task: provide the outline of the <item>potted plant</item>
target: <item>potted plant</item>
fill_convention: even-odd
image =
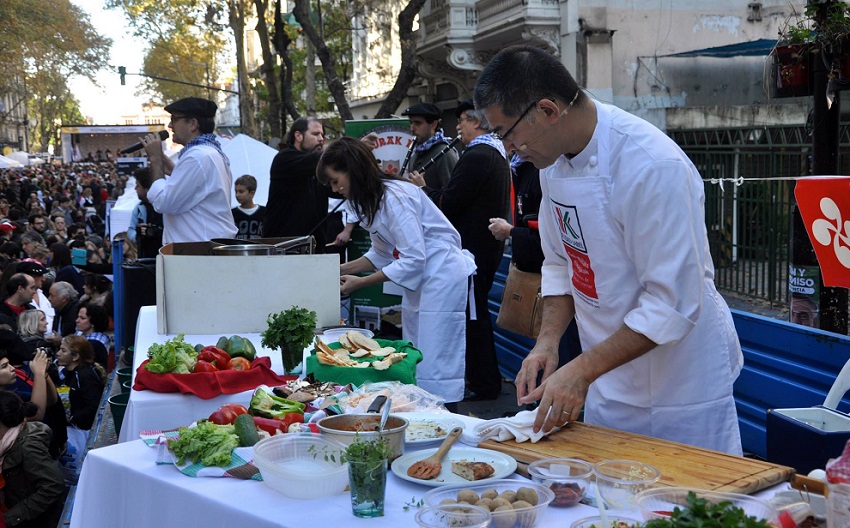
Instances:
[[[269,314],[267,321],[268,327],[261,335],[261,345],[274,350],[280,349],[285,372],[290,374],[302,360],[303,349],[310,344],[317,321],[316,312],[295,306],[276,314]]]
[[[789,97],[808,96],[813,94],[813,61],[821,60],[829,71],[829,79],[840,79],[850,77],[850,6],[843,2],[838,1],[827,4],[808,3],[803,14],[794,13],[779,31],[779,40],[772,54],[774,59],[775,97]]]
[[[348,463],[351,494],[352,511],[355,516],[363,518],[383,517],[388,460],[392,457],[393,453],[388,441],[383,436],[367,440],[358,436],[352,443],[348,445],[342,455],[343,461]]]

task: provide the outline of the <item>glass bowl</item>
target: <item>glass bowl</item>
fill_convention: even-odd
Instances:
[[[645,490],[635,496],[634,501],[640,510],[644,520],[669,518],[675,508],[688,509],[687,499],[688,492],[694,492],[698,498],[704,499],[710,504],[717,504],[725,501],[736,507],[741,508],[749,516],[773,522],[777,519],[776,509],[766,501],[753,497],[741,494],[720,492],[680,487],[669,487]]]
[[[254,447],[254,464],[260,471],[265,485],[289,497],[297,499],[314,499],[342,493],[348,485],[348,465],[341,462],[339,455],[345,448],[341,443],[318,434],[308,433],[291,433],[271,436],[260,441]]]
[[[549,488],[533,482],[507,479],[484,480],[478,483],[472,482],[465,484],[442,486],[428,492],[423,496],[424,506],[435,506],[449,501],[458,502],[460,491],[472,491],[479,497],[484,496],[486,492],[494,491],[498,496],[506,497],[511,493],[515,494],[521,488],[529,488],[537,494],[537,505],[521,507],[504,511],[491,511],[492,521],[491,526],[496,528],[511,527],[534,528],[545,514],[547,506],[554,500],[554,494]],[[544,524],[541,526],[552,526]]]
[[[528,471],[532,481],[547,487],[554,492],[555,497],[550,506],[557,507],[568,507],[576,505],[585,497],[593,471],[593,466],[589,463],[579,459],[561,458],[551,458],[536,461],[529,464]]]
[[[609,508],[618,509],[638,509],[633,499],[637,493],[651,488],[661,477],[659,470],[652,466],[638,461],[624,460],[610,460],[597,463],[594,467],[594,472],[598,493],[598,498],[602,499]]]

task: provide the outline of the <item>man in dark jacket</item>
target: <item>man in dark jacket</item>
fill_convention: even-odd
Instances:
[[[441,124],[442,111],[436,105],[429,103],[417,103],[403,111],[402,115],[408,117],[410,122],[410,133],[414,136],[415,146],[407,169],[410,173],[421,170],[424,165],[435,159],[435,163],[424,173],[425,182],[432,189],[439,191],[448,183],[452,176],[452,172],[458,160],[458,153],[452,148],[443,155],[439,155],[451,141],[443,135]]]
[[[36,309],[32,304],[33,295],[36,295],[37,287],[33,278],[26,274],[22,273],[15,273],[9,280],[6,285],[6,297],[0,305],[0,323],[9,325],[13,331],[17,331],[17,318],[24,311],[28,309]]]
[[[467,321],[466,375],[468,394],[467,399],[496,399],[501,389],[501,375],[498,368],[492,326],[488,311],[487,298],[504,250],[504,241],[496,240],[490,233],[488,227],[492,218],[509,218],[511,172],[502,143],[488,133],[489,127],[483,115],[475,110],[471,101],[464,101],[457,107],[458,122],[457,129],[465,148],[452,173],[451,180],[440,190],[431,188],[419,172],[412,173],[411,181],[420,186],[440,208],[460,234],[463,248],[474,254],[477,270],[473,277],[476,314],[476,319]]]
[[[326,240],[322,228],[310,233],[322,220],[328,211],[328,190],[318,183],[314,175],[325,139],[322,124],[316,117],[300,117],[293,123],[286,137],[286,147],[275,156],[270,169],[270,185],[263,230],[263,237],[288,237],[312,234],[316,237],[317,251],[323,251]]]
[[[76,319],[79,308],[78,298],[78,294],[74,286],[67,282],[60,281],[53,284],[50,288],[48,298],[55,311],[55,314],[52,327],[53,333],[49,336],[48,341],[54,346],[58,347],[61,342],[61,338],[76,333]]]

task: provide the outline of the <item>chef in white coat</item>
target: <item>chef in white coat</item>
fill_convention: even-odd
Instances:
[[[462,251],[459,234],[443,214],[421,189],[411,183],[383,173],[369,148],[354,138],[340,138],[324,150],[317,169],[318,179],[346,198],[365,229],[370,231],[372,246],[364,256],[340,266],[341,293],[348,294],[361,288],[391,280],[404,289],[402,304],[402,329],[404,339],[411,341],[423,354],[423,360],[417,367],[417,384],[426,390],[444,398],[447,403],[461,401],[464,395],[466,310],[469,296],[469,277],[476,268],[470,253]],[[360,278],[354,274],[374,270],[372,274]]]
[[[538,220],[544,253],[542,292],[545,298],[542,331],[517,376],[518,405],[540,401],[534,428],[547,430],[577,418],[584,405],[586,422],[736,454],[742,451],[732,386],[744,362],[729,308],[715,289],[704,216],[703,182],[696,168],[678,146],[654,126],[615,107],[590,100],[558,59],[537,48],[520,46],[501,51],[480,74],[474,93],[476,107],[481,109],[508,150],[516,150],[539,169],[543,194]],[[557,371],[559,339],[574,316],[577,322],[584,353]],[[515,78],[522,71],[521,85]]]

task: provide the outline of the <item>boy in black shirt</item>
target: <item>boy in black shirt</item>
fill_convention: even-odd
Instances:
[[[236,198],[240,205],[232,209],[234,221],[238,230],[236,238],[241,240],[261,238],[262,226],[266,211],[265,207],[255,204],[253,200],[257,187],[257,183],[256,178],[250,175],[243,175],[236,180],[234,184]]]

